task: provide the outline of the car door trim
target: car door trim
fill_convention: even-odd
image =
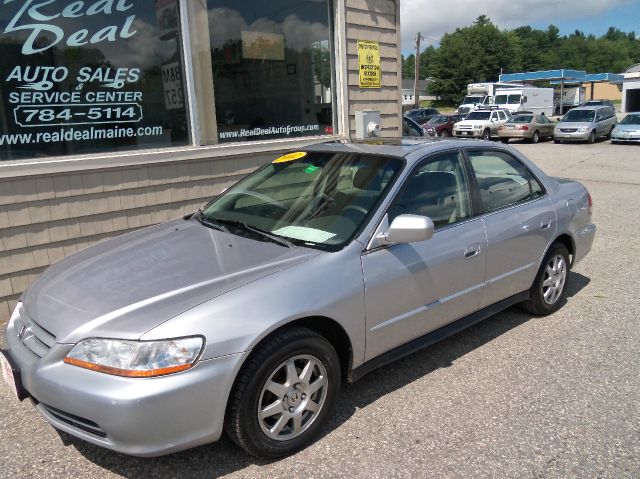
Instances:
[[[348,376],[348,381],[353,383],[374,370],[419,351],[480,322],[504,310],[513,305],[530,299],[530,291],[527,290],[500,301],[444,326],[423,336],[390,350],[375,357],[364,363],[356,368],[351,370]]]

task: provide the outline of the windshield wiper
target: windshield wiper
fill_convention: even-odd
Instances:
[[[217,218],[213,218],[209,220],[214,222],[212,224],[221,223],[226,224],[230,224],[248,231],[255,233],[272,241],[276,243],[289,248],[293,248],[293,244],[289,241],[279,236],[274,235],[268,232],[255,227],[247,225],[244,221]]]
[[[209,228],[210,228],[225,232],[229,232],[227,228],[218,223],[218,221],[214,221],[210,220],[201,213],[197,215],[196,220],[201,224]]]

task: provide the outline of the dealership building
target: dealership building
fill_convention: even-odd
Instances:
[[[400,136],[401,102],[399,0],[273,0],[269,2],[217,0],[26,0],[18,2],[3,2],[0,17],[0,322],[5,320],[23,291],[47,266],[80,249],[131,230],[184,216],[259,166],[276,158],[284,150],[294,150],[314,142],[357,136],[363,112],[371,109],[380,129],[368,129],[383,137]]]

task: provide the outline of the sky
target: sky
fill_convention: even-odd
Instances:
[[[625,32],[635,31],[640,38],[640,0],[444,0],[401,0],[401,19],[402,51],[406,55],[415,50],[415,37],[418,30],[426,40],[426,44],[436,45],[444,33],[453,32],[456,28],[470,25],[479,16],[485,13],[500,29],[508,29],[526,25],[545,30],[550,23],[559,27],[561,35],[573,33],[577,28],[586,34],[603,35],[611,25]]]

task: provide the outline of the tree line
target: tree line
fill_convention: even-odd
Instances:
[[[578,30],[569,35],[560,36],[558,28],[551,24],[545,31],[524,26],[511,30],[499,30],[486,15],[482,15],[470,26],[456,29],[454,33],[446,33],[441,39],[439,47],[430,46],[420,53],[420,79],[431,78],[429,92],[447,101],[459,102],[465,94],[467,83],[497,81],[501,70],[505,73],[557,69],[585,70],[589,73],[620,73],[632,65],[640,62],[640,41],[633,32],[625,33],[614,27],[610,27],[606,34],[600,37],[585,34]],[[415,54],[402,58],[402,78],[413,78],[415,69]]]

